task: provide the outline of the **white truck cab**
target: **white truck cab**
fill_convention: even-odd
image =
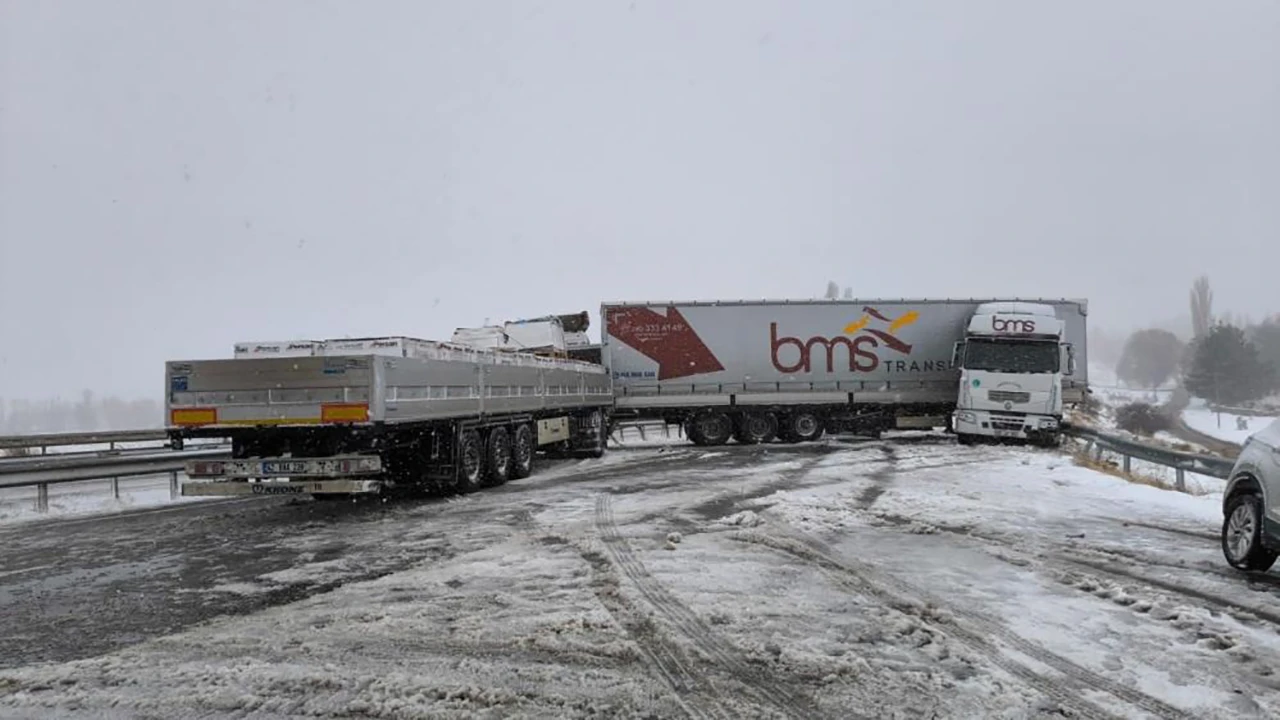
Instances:
[[[956,344],[953,361],[960,371],[959,394],[953,420],[953,428],[961,443],[971,443],[982,437],[1030,440],[1050,445],[1056,444],[1060,436],[1063,413],[1063,375],[1074,373],[1074,353],[1070,344],[1063,342],[1065,324],[1048,305],[1023,302],[993,302],[979,305],[970,319],[964,340]]]

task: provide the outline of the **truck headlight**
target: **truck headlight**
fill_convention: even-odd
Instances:
[[[1057,427],[1058,421],[1054,418],[1040,418],[1039,423],[1039,427],[1044,428],[1052,428]]]
[[[968,411],[959,411],[956,416],[959,422],[976,423],[977,419],[975,413]]]

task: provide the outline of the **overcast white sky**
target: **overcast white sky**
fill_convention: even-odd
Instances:
[[[1182,313],[1193,276],[1210,274],[1220,307],[1257,316],[1280,308],[1280,3],[1271,0],[863,2],[604,0],[521,2],[232,2],[3,0],[0,4],[0,396],[76,395],[83,386],[105,393],[160,396],[164,359],[229,356],[234,341],[387,333],[446,338],[456,325],[597,307],[602,300],[812,297],[832,278],[862,297],[1008,295],[1088,297],[1094,325],[1128,327]]]

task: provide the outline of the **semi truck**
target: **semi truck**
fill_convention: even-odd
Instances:
[[[1053,305],[1025,302],[991,302],[979,305],[970,319],[964,339],[956,344],[953,363],[959,370],[959,395],[953,417],[953,429],[962,444],[968,444],[985,437],[1007,437],[1037,440],[1045,444],[1056,444],[1061,428],[1064,406],[1079,402],[1087,390],[1077,376],[1076,344],[1067,339],[1068,322],[1059,317]],[[1083,326],[1079,332],[1081,352],[1085,348]]]
[[[308,494],[323,498],[372,493],[432,494],[465,493],[531,474],[537,453],[601,456],[612,422],[630,419],[657,419],[680,424],[695,444],[802,442],[840,431],[878,434],[888,429],[948,426],[966,443],[985,437],[1057,442],[1064,406],[1080,402],[1087,391],[1086,302],[1081,300],[851,300],[604,303],[600,344],[587,343],[587,313],[553,316],[456,331],[450,343],[395,337],[236,343],[232,358],[166,362],[166,412],[173,445],[198,437],[231,438],[232,459],[191,462],[183,495]]]
[[[1080,402],[1087,391],[1086,300],[838,300],[603,303],[602,360],[614,384],[614,419],[658,419],[683,425],[688,438],[698,445],[814,440],[830,430],[878,434],[889,429],[950,426],[965,443],[984,437],[1016,438],[1053,444],[1059,436],[1063,406]]]
[[[611,380],[600,365],[559,357],[472,347],[403,337],[382,337],[270,343],[237,343],[234,358],[166,362],[166,409],[170,436],[175,448],[191,437],[230,437],[232,458],[188,463],[184,496],[310,494],[321,499],[362,494],[437,494],[466,493],[532,474],[537,451],[597,457],[604,453],[612,398]]]

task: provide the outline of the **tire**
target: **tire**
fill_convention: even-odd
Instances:
[[[603,415],[598,409],[587,416],[587,421],[590,426],[595,428],[596,437],[594,443],[590,446],[585,448],[580,454],[585,457],[595,459],[601,458],[605,454],[607,439],[607,431]]]
[[[484,449],[479,433],[475,430],[466,430],[461,434],[458,444],[457,473],[458,473],[457,492],[464,494],[471,493],[481,489],[484,464]]]
[[[510,477],[512,462],[512,451],[510,435],[505,427],[494,427],[489,432],[486,441],[485,466],[485,478],[487,486],[499,486],[506,483]]]
[[[515,427],[512,442],[512,458],[510,475],[512,479],[520,479],[528,477],[532,474],[536,449],[534,434],[532,426],[527,424],[522,424]]]
[[[1033,444],[1037,447],[1047,449],[1057,449],[1060,445],[1060,436],[1053,434],[1049,434],[1033,440]]]
[[[725,413],[717,411],[711,411],[698,414],[689,421],[686,430],[687,436],[697,444],[703,446],[717,446],[727,444],[733,434],[734,429],[732,421]]]
[[[778,420],[774,414],[766,412],[748,412],[741,417],[737,439],[745,444],[759,444],[771,442],[777,436],[778,426]]]
[[[1225,509],[1221,537],[1223,554],[1228,563],[1237,569],[1245,571],[1264,572],[1270,569],[1277,559],[1278,553],[1264,546],[1263,523],[1263,504],[1261,495],[1246,492],[1232,496]]]
[[[785,429],[787,437],[794,438],[794,442],[809,442],[818,440],[824,435],[825,428],[822,418],[816,413],[809,411],[797,411],[785,419]]]
[[[971,446],[977,443],[977,439],[974,435],[966,433],[957,433],[956,436],[959,444],[965,446]]]

